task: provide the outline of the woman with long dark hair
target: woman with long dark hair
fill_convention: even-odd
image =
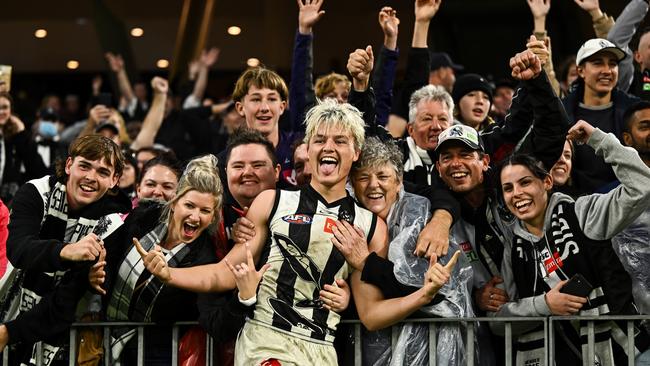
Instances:
[[[540,315],[630,315],[638,314],[632,298],[631,280],[612,248],[611,238],[630,224],[650,203],[650,170],[641,160],[635,150],[624,146],[611,134],[607,134],[583,121],[579,121],[569,131],[569,138],[578,144],[587,143],[613,167],[621,185],[607,194],[595,194],[574,199],[559,192],[551,193],[553,178],[532,156],[514,155],[504,160],[497,170],[500,188],[506,206],[516,217],[511,241],[504,251],[504,267],[508,267],[504,276],[510,298],[519,300],[504,305],[497,315],[535,316]],[[626,331],[614,322],[602,321],[595,324],[595,355],[597,363],[603,365],[626,364],[629,357],[645,357],[650,339],[645,331],[638,330],[635,334],[635,355],[626,355]],[[558,365],[578,365],[587,358],[586,322],[561,322],[556,328],[555,354],[563,356],[555,360]],[[519,338],[518,363],[541,357],[543,331],[535,329]],[[575,282],[580,276],[581,285]]]

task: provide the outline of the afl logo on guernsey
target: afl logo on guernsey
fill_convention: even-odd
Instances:
[[[308,215],[300,214],[290,214],[292,215],[287,215],[283,217],[282,216],[282,220],[288,223],[293,224],[311,224],[312,220],[312,217]]]

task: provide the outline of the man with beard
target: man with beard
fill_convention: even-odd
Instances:
[[[641,101],[629,107],[624,116],[625,125],[624,123],[623,141],[625,145],[632,147],[637,151],[644,162],[650,167],[650,102],[646,101]]]

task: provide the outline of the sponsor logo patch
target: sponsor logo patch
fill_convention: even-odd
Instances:
[[[547,251],[547,253],[543,253],[542,256],[544,263],[545,269],[548,274],[550,274],[557,270],[559,265],[559,267],[563,267],[563,262],[558,252],[553,253],[554,258],[550,258],[550,256]]]
[[[336,221],[331,218],[327,218],[325,223],[323,231],[327,233],[333,233],[332,231],[332,227],[335,226],[336,226]]]
[[[297,224],[301,225],[306,224],[311,224],[312,222],[312,217],[308,215],[300,214],[290,214],[292,215],[287,215],[283,217],[282,216],[282,220],[288,223],[293,224]]]
[[[478,256],[474,250],[473,249],[471,243],[467,242],[464,242],[459,244],[460,247],[463,251],[469,261],[472,262],[479,260]]]

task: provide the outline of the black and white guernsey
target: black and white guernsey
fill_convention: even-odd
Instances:
[[[325,285],[334,283],[335,279],[347,278],[351,270],[343,256],[330,241],[333,236],[332,227],[339,220],[345,220],[362,229],[369,243],[377,221],[376,215],[363,208],[349,195],[330,204],[308,184],[296,191],[277,190],[274,205],[269,218],[267,241],[269,252],[267,262],[270,266],[261,280],[252,322],[307,340],[319,343],[330,344],[334,341],[334,333],[341,317],[337,313],[327,310],[319,298],[319,292]]]

